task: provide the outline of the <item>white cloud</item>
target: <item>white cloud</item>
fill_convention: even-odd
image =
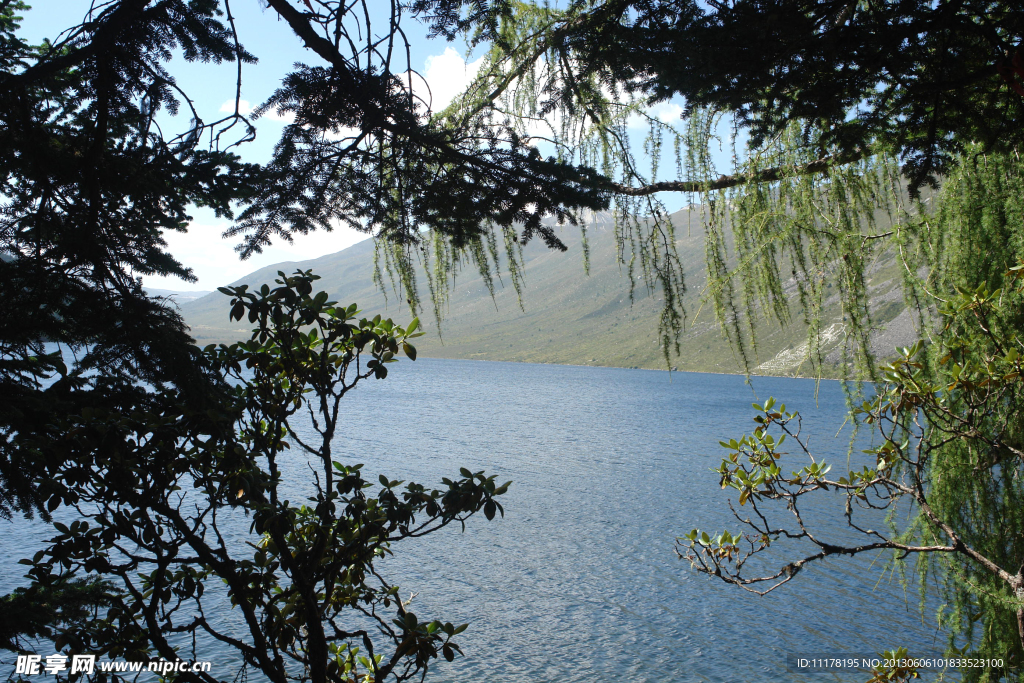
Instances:
[[[683,107],[678,104],[667,102],[663,102],[656,105],[650,109],[650,113],[666,124],[672,124],[680,121],[683,113]]]
[[[482,57],[468,63],[457,51],[447,46],[441,55],[433,55],[426,58],[423,76],[429,88],[429,92],[415,93],[431,104],[432,111],[436,112],[446,108],[456,96],[466,89],[479,70],[483,61]]]
[[[242,262],[233,248],[241,241],[237,238],[223,238],[222,233],[229,227],[226,221],[193,221],[187,233],[165,232],[164,237],[168,244],[167,250],[184,265],[192,268],[198,279],[196,283],[188,283],[176,278],[144,276],[144,284],[148,287],[182,291],[193,290],[211,290],[231,283],[260,268],[285,261],[304,261],[339,251],[368,238],[367,234],[344,227],[337,227],[331,232],[316,231],[306,235],[296,235],[292,244],[278,238],[260,254],[255,255]]]
[[[250,104],[247,100],[241,99],[238,102],[238,109],[240,114],[247,115],[251,113],[252,109]],[[223,113],[229,113],[235,111],[235,100],[231,99],[224,102],[220,107],[219,111]]]
[[[661,102],[647,109],[648,116],[655,118],[668,125],[674,125],[680,123],[683,108],[681,105],[671,102]],[[647,128],[649,124],[647,119],[638,114],[633,114],[627,120],[627,126],[632,129]]]

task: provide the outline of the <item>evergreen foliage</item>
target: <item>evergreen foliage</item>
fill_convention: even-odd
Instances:
[[[9,616],[34,599],[54,601],[50,625],[26,621],[4,639],[57,634],[57,647],[130,657],[174,656],[173,633],[199,633],[231,643],[245,663],[275,681],[291,676],[344,681],[366,674],[376,680],[403,680],[423,673],[433,657],[453,658],[455,625],[416,620],[388,583],[374,584],[373,562],[397,539],[428,532],[481,510],[493,518],[501,489],[483,475],[469,473],[436,491],[390,481],[370,497],[357,466],[333,467],[328,444],[308,446],[321,466],[319,498],[306,508],[277,499],[273,459],[290,433],[287,420],[312,393],[330,403],[367,376],[381,377],[407,332],[385,320],[357,321],[311,293],[311,275],[283,279],[282,287],[259,295],[237,291],[236,318],[254,311],[260,334],[243,346],[197,350],[172,303],[144,295],[141,275],[193,276],[167,252],[162,231],[185,231],[196,205],[234,219],[243,257],[276,239],[346,221],[374,234],[404,259],[422,245],[424,226],[448,249],[480,248],[490,222],[504,230],[510,247],[535,236],[560,246],[544,216],[574,221],[574,211],[607,206],[593,171],[543,157],[506,129],[441,125],[414,95],[405,76],[410,68],[400,23],[417,17],[394,3],[389,22],[370,27],[369,3],[307,2],[301,12],[284,0],[270,0],[284,33],[304,42],[323,64],[297,66],[263,108],[296,113],[268,165],[245,164],[237,154],[255,133],[238,104],[243,66],[257,58],[242,45],[227,0],[114,0],[94,3],[84,18],[41,46],[30,45],[17,34],[22,1],[0,1],[0,297],[0,515],[51,513],[69,506],[88,518],[64,527],[32,564],[33,587],[3,602]],[[237,65],[236,109],[217,121],[204,121],[175,79],[170,61],[175,53],[186,60]],[[239,643],[201,618],[183,622],[174,606],[201,599],[206,576],[228,580],[254,646]],[[260,560],[235,557],[215,531],[213,517],[231,503],[260,521]],[[82,590],[76,579],[97,574],[117,578],[115,590]],[[232,387],[226,377],[247,363],[258,372],[255,383]],[[364,614],[368,629],[345,630],[352,611]],[[337,421],[337,403],[318,423],[333,434]],[[192,517],[181,490],[204,511]],[[375,357],[365,368],[358,364],[363,351]],[[320,324],[319,337],[297,328]]]
[[[137,276],[144,274],[176,275],[189,280],[192,273],[163,250],[162,230],[185,230],[190,205],[211,206],[219,215],[230,215],[230,204],[244,189],[253,170],[228,152],[200,148],[195,141],[204,126],[195,117],[188,133],[166,140],[154,120],[161,109],[177,109],[173,82],[162,66],[172,48],[180,45],[187,58],[220,61],[237,57],[229,32],[211,16],[217,4],[205,3],[126,3],[110,6],[58,43],[29,47],[15,35],[16,14],[26,7],[18,1],[2,6],[5,30],[0,39],[0,59],[8,67],[0,77],[0,148],[2,212],[0,219],[0,284],[6,304],[0,316],[3,454],[0,458],[0,513],[40,507],[45,496],[22,475],[35,466],[10,446],[9,435],[21,431],[47,431],[52,414],[72,413],[96,399],[86,375],[101,371],[106,394],[121,392],[129,403],[138,392],[136,382],[177,386],[201,404],[210,381],[175,310],[144,295]],[[45,342],[58,342],[81,352],[77,363],[69,369],[59,353],[46,354]]]
[[[177,622],[173,605],[201,599],[200,576],[173,558],[180,549],[209,554],[200,571],[226,578],[257,647],[236,644],[246,661],[277,681],[286,675],[286,656],[307,665],[314,681],[365,671],[380,679],[422,673],[432,657],[450,655],[455,626],[410,620],[386,583],[368,590],[369,565],[388,542],[417,533],[413,516],[440,527],[481,509],[493,517],[499,490],[488,478],[468,472],[442,493],[407,486],[401,501],[388,480],[376,499],[367,497],[359,470],[340,469],[344,490],[320,485],[311,508],[276,501],[273,459],[284,443],[300,385],[327,403],[340,397],[357,351],[370,343],[376,364],[361,376],[382,376],[405,331],[381,320],[359,322],[311,292],[311,275],[286,276],[274,292],[233,291],[235,319],[249,314],[258,332],[244,345],[199,352],[175,311],[141,292],[140,274],[191,275],[165,251],[161,230],[185,230],[191,205],[234,219],[243,257],[276,240],[343,222],[378,235],[378,282],[388,275],[417,307],[412,258],[428,261],[428,286],[438,319],[452,271],[472,262],[488,282],[503,252],[514,286],[521,287],[519,246],[536,235],[554,249],[562,246],[545,217],[577,223],[581,210],[615,206],[621,259],[662,300],[661,341],[667,361],[683,324],[684,275],[660,192],[686,192],[705,212],[710,301],[744,368],[761,319],[804,317],[814,358],[827,285],[837,285],[846,316],[848,358],[866,377],[879,377],[866,343],[872,324],[863,277],[875,254],[894,249],[905,266],[907,295],[932,343],[886,370],[887,387],[865,416],[886,425],[902,465],[883,453],[866,480],[826,481],[821,466],[800,475],[798,495],[837,486],[858,500],[863,486],[915,511],[914,523],[885,537],[888,548],[924,547],[950,597],[942,619],[953,634],[977,632],[976,652],[1020,654],[1021,640],[1009,631],[1021,581],[1019,357],[1011,357],[1022,329],[1016,285],[1006,279],[1021,263],[1020,126],[1024,95],[1024,11],[1014,3],[984,2],[577,0],[560,4],[439,0],[394,3],[384,29],[372,26],[365,2],[267,0],[267,5],[320,62],[297,67],[259,110],[294,113],[267,165],[245,164],[236,152],[254,133],[239,107],[219,121],[203,122],[167,66],[175,50],[195,61],[250,63],[226,0],[110,0],[49,43],[32,47],[17,36],[19,0],[0,2],[0,293],[0,514],[88,503],[102,507],[95,526],[66,527],[33,566],[35,579],[56,595],[83,571],[117,575],[128,592],[92,597],[122,602],[105,623],[68,614],[73,633],[114,653],[171,652],[157,625],[216,636],[203,621]],[[450,37],[461,32],[490,50],[476,83],[444,112],[434,112],[409,88],[400,23],[411,17]],[[194,486],[208,511],[233,502],[250,511],[267,537],[251,560],[223,560],[174,507],[175,485]],[[367,611],[390,652],[360,665],[351,648],[331,650],[323,622],[352,609]],[[362,523],[369,508],[382,535],[355,548],[331,546]],[[686,105],[684,121],[662,122],[647,106],[677,97]],[[257,370],[256,381],[232,389],[222,377],[245,363]],[[728,174],[715,167],[711,146],[724,140],[735,156]],[[327,440],[308,449],[323,463],[321,483],[335,477]],[[696,537],[715,569],[736,555]],[[139,544],[146,558],[112,558],[122,537]],[[754,486],[730,469],[750,500],[787,494]],[[273,588],[280,588],[308,630],[289,622]],[[629,135],[638,116],[648,129],[639,155]],[[763,442],[746,442],[753,467],[765,469]],[[398,623],[377,619],[377,605],[399,611]],[[136,561],[159,566],[138,584]],[[995,518],[1009,526],[1004,538],[986,530]],[[798,291],[799,312],[786,304],[789,283]],[[539,140],[555,145],[553,159],[536,153]],[[176,130],[165,127],[179,111],[190,121]],[[928,321],[931,306],[941,307],[941,328]],[[338,644],[362,636],[339,626]],[[75,354],[46,353],[50,341]],[[942,182],[939,195],[920,191]]]
[[[808,144],[816,146],[822,156],[832,148],[847,151],[885,145],[901,156],[904,172],[915,186],[949,169],[972,141],[1003,150],[1024,142],[1016,122],[1024,112],[1021,79],[1024,74],[1024,12],[1014,3],[978,1],[956,2],[862,2],[855,0],[809,0],[708,2],[642,0],[638,2],[599,2],[587,11],[591,34],[600,34],[601,40],[583,40],[574,30],[578,63],[588,69],[600,64],[631,88],[660,100],[681,93],[691,108],[710,107],[735,113],[757,148],[796,121],[806,128]]]
[[[5,304],[0,316],[3,452],[0,462],[0,514],[44,508],[29,475],[34,466],[10,447],[9,434],[29,428],[45,432],[51,413],[70,414],[94,402],[92,372],[102,373],[105,394],[121,390],[129,403],[139,394],[138,382],[185,391],[201,405],[218,381],[199,359],[174,308],[143,295],[138,276],[156,274],[192,278],[191,272],[166,252],[162,230],[186,231],[191,206],[211,207],[217,215],[237,219],[230,234],[243,236],[242,257],[264,247],[271,239],[331,227],[337,219],[376,234],[400,262],[435,243],[452,253],[482,256],[490,225],[499,226],[510,249],[536,235],[555,248],[562,246],[542,217],[575,220],[573,210],[606,206],[595,172],[543,157],[505,128],[440,125],[403,79],[409,68],[399,24],[410,12],[398,4],[385,27],[372,27],[363,6],[317,2],[317,12],[297,10],[284,0],[269,5],[325,65],[297,67],[263,108],[295,112],[296,122],[286,128],[272,160],[264,166],[243,163],[235,153],[255,132],[238,107],[218,121],[203,121],[168,69],[175,50],[189,61],[237,63],[239,71],[257,58],[240,43],[228,4],[217,0],[125,0],[94,5],[83,22],[41,46],[30,46],[16,34],[22,1],[0,5],[0,162],[3,166],[0,277]],[[53,341],[79,354],[72,367],[43,347]],[[407,297],[418,306],[416,287],[407,278]],[[435,232],[428,240],[421,235],[427,225]]]
[[[87,628],[86,624],[94,618],[97,607],[110,607],[118,590],[112,583],[100,580],[79,579],[58,581],[46,586],[38,585],[17,589],[10,594],[0,598],[0,648],[12,651],[21,651],[32,640],[40,638],[55,640],[65,631]]]

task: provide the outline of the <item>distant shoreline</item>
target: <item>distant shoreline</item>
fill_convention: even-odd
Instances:
[[[719,372],[708,370],[689,370],[652,368],[574,363],[539,362],[533,361],[482,359],[474,359],[424,355],[419,355],[417,359],[446,360],[454,360],[470,362],[478,362],[513,363],[531,365],[552,365],[566,367],[578,367],[631,370],[637,370],[653,372],[660,372],[715,375],[717,376],[758,377],[784,379],[808,379],[818,381],[827,381],[859,383],[870,382],[866,380],[846,379],[831,377],[816,377],[804,375],[777,375],[757,373],[746,374],[737,372]]]

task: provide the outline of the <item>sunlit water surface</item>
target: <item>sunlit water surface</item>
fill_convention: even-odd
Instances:
[[[365,383],[345,399],[344,424],[335,443],[336,460],[363,464],[371,482],[379,474],[432,486],[464,467],[514,481],[504,498],[505,518],[471,520],[464,534],[457,527],[394,545],[395,557],[383,562],[382,573],[415,597],[410,608],[420,617],[471,624],[458,640],[466,656],[433,666],[428,681],[629,683],[687,681],[863,681],[862,672],[802,674],[787,670],[787,656],[814,654],[873,654],[900,644],[916,655],[940,655],[945,638],[933,628],[934,599],[921,615],[917,593],[882,571],[883,559],[875,556],[826,563],[808,569],[776,592],[762,598],[695,573],[675,552],[675,537],[693,528],[738,530],[713,469],[725,452],[717,442],[752,431],[752,401],[776,396],[804,415],[803,430],[815,452],[845,469],[850,429],[835,436],[847,413],[840,384],[802,379],[753,378],[751,387],[735,376],[664,372],[605,368],[425,359],[392,365],[388,379]],[[0,591],[24,583],[17,558],[31,555],[48,533],[41,523],[18,521],[0,532]],[[807,515],[818,528],[844,534],[840,501],[827,495]],[[294,500],[304,498],[312,474],[296,451],[283,469]],[[232,678],[238,659],[213,645],[198,658],[213,660],[221,677]],[[235,532],[241,539],[249,528],[241,519]]]

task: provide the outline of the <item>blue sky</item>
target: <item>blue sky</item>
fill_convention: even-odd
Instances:
[[[338,251],[367,238],[367,234],[340,227],[331,232],[296,235],[293,244],[279,241],[246,261],[240,261],[234,250],[238,240],[221,237],[231,223],[203,209],[195,209],[188,233],[165,234],[170,253],[192,269],[199,280],[191,284],[175,278],[145,277],[145,286],[176,290],[210,290],[234,281],[259,268],[284,261],[301,261]],[[257,65],[243,65],[242,101],[251,108],[266,100],[295,62],[320,63],[319,58],[307,50],[272,10],[263,10],[259,0],[233,0],[231,6],[243,45],[260,58]],[[448,43],[441,39],[428,40],[424,26],[411,19],[402,24],[411,42],[411,66],[426,80],[437,111],[469,83],[479,62],[474,54],[465,59],[466,45]],[[179,84],[193,99],[200,116],[206,121],[215,121],[234,106],[235,63],[218,65],[186,62],[180,56],[167,66]],[[22,34],[32,42],[55,38],[63,29],[78,24],[90,7],[90,0],[29,0],[33,8],[24,14]],[[245,160],[256,162],[267,161],[285,123],[272,113],[257,120],[257,140],[238,149]],[[662,103],[653,112],[665,121],[677,120],[682,107],[674,103]],[[679,209],[684,197],[665,197],[670,209]],[[189,119],[183,106],[179,126],[187,126]],[[664,166],[673,166],[668,158]]]
[[[335,252],[367,238],[367,234],[340,227],[331,233],[319,232],[296,236],[293,244],[277,242],[261,254],[242,262],[233,249],[237,241],[220,236],[230,223],[201,208],[192,212],[194,220],[187,234],[173,233],[166,235],[170,251],[182,262],[193,269],[198,281],[191,284],[175,278],[146,277],[143,282],[150,287],[178,290],[209,290],[229,283],[258,268],[280,262],[304,260]],[[318,58],[303,47],[287,26],[277,20],[274,11],[261,9],[259,0],[233,0],[232,8],[243,45],[259,57],[259,64],[243,66],[242,99],[254,107],[266,100],[295,62],[319,63]],[[428,40],[422,26],[411,20],[402,25],[410,36],[412,66],[427,79],[435,103],[449,101],[473,75],[463,58],[466,46],[450,44],[442,40]],[[221,109],[233,105],[235,84],[235,64],[189,63],[178,57],[169,64],[169,69],[183,89],[189,93],[204,120],[213,121],[223,116]],[[28,0],[33,9],[23,14],[22,35],[33,42],[55,37],[61,30],[78,23],[88,10],[89,0]],[[257,139],[239,151],[246,160],[258,162],[268,159],[285,123],[272,114],[257,120]],[[188,115],[181,113],[181,125],[188,125]]]

